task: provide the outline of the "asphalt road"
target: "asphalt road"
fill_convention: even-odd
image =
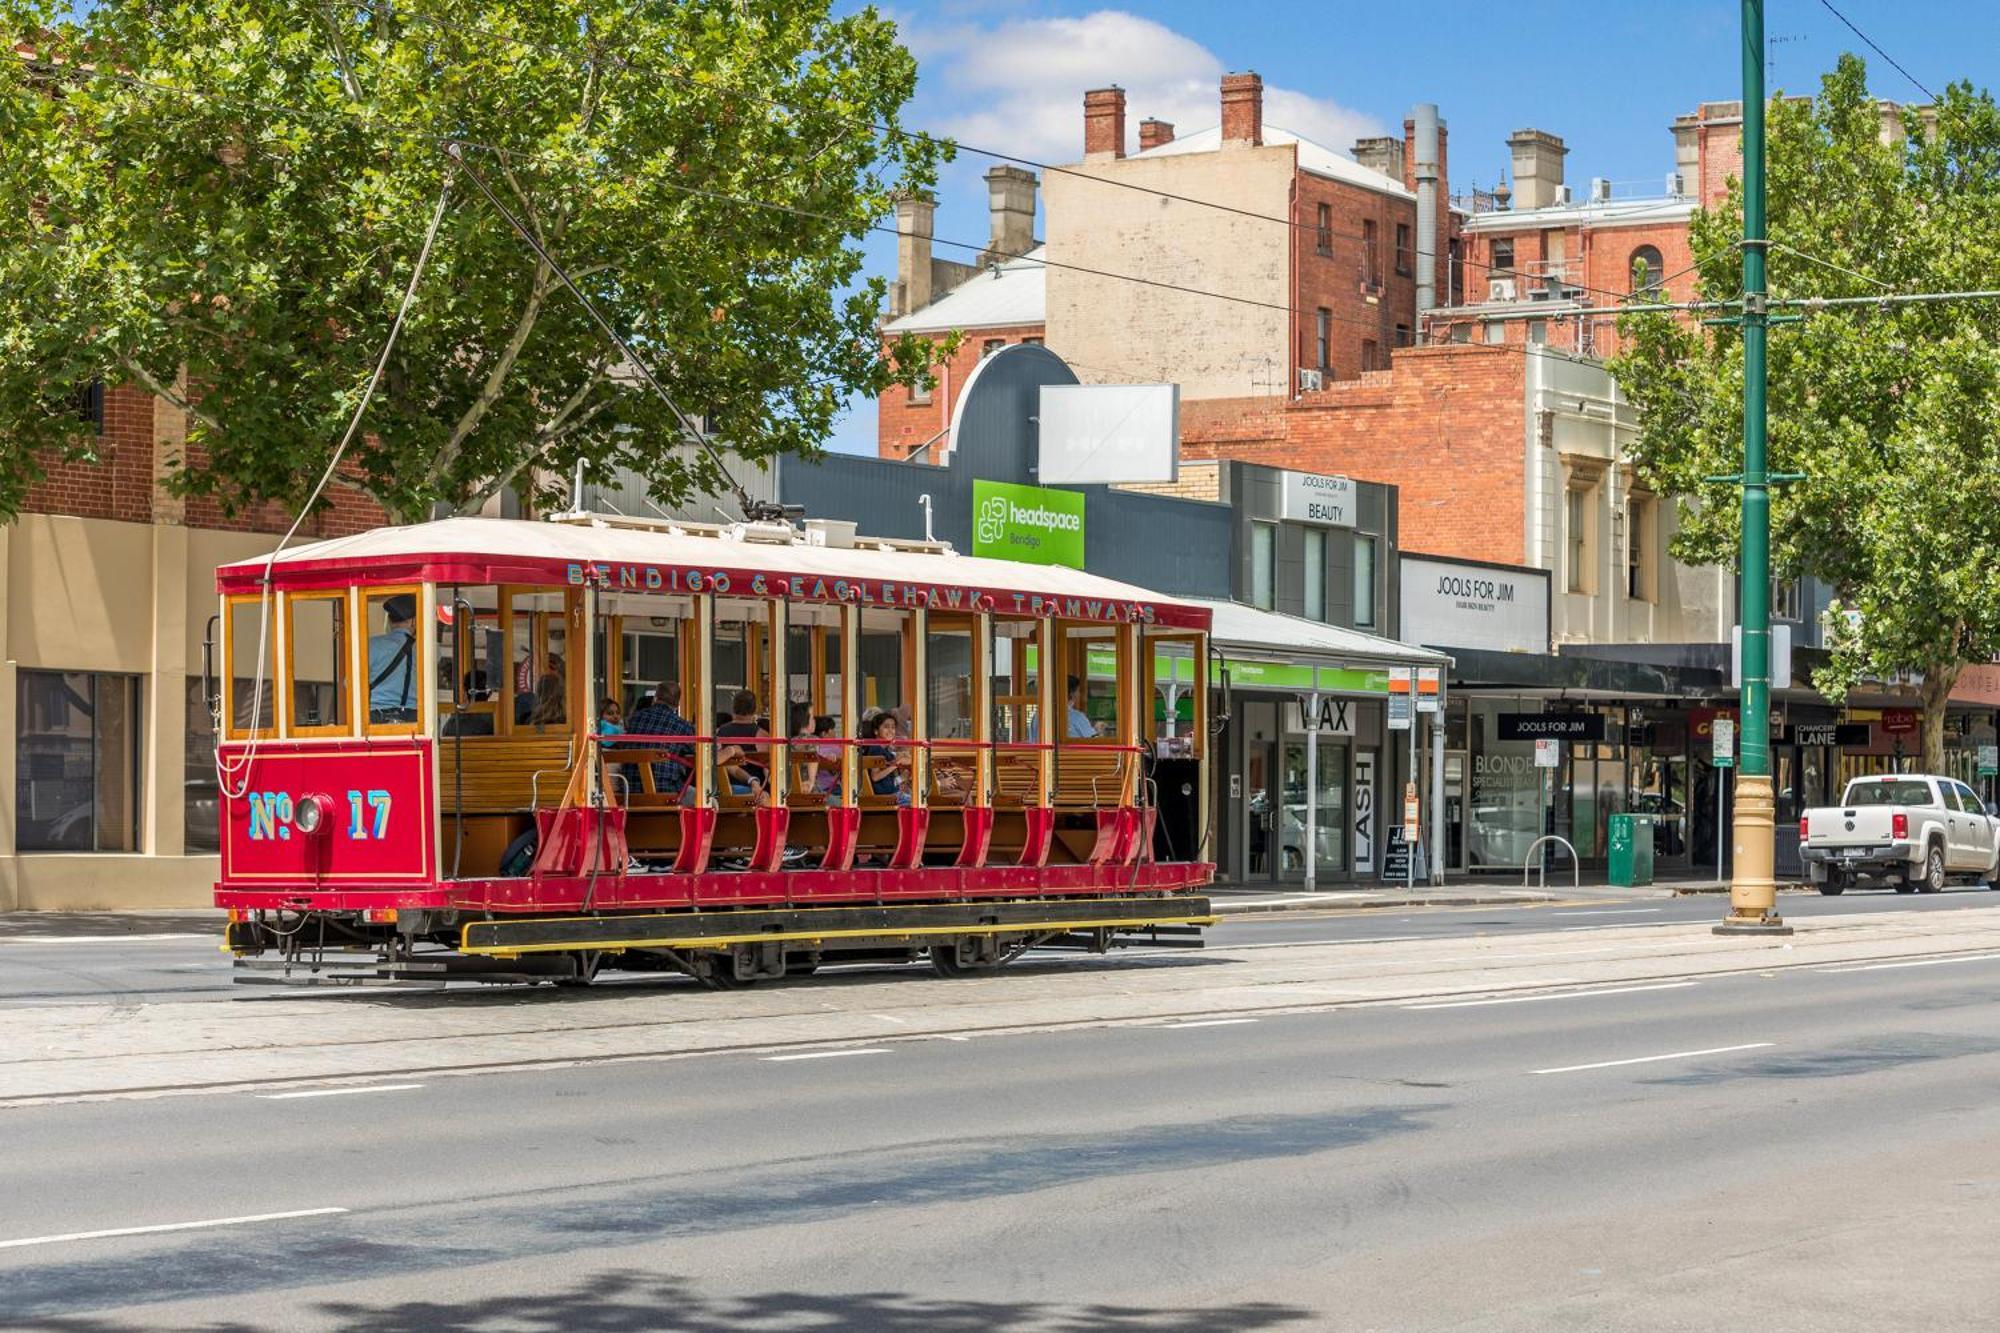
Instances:
[[[0,1011],[12,1006],[81,1003],[127,1007],[170,1000],[244,998],[245,990],[232,986],[229,959],[217,949],[219,925],[213,917],[76,915],[57,917],[24,915],[0,918]],[[1599,889],[1562,902],[1468,907],[1343,909],[1336,904],[1310,911],[1246,914],[1228,917],[1207,936],[1212,947],[1352,940],[1438,939],[1553,930],[1581,930],[1721,919],[1727,900],[1717,895],[1682,897]],[[1983,889],[1954,888],[1941,895],[1899,895],[1892,892],[1853,892],[1831,899],[1815,894],[1783,894],[1780,912],[1803,920],[1819,914],[1888,911],[1939,911],[2000,905],[2000,895]],[[651,977],[635,984],[662,984]]]
[[[1331,1329],[1980,1329],[2000,1326],[2000,1100],[2000,953],[1709,977],[1592,992],[909,1042],[776,1059],[752,1053],[463,1077],[424,1077],[304,1096],[252,1092],[40,1106],[0,1113],[0,1327],[62,1330],[340,1328],[606,1333],[644,1329],[1047,1331]],[[1353,929],[1347,918],[1246,921],[1230,930]],[[1991,900],[1952,895],[1895,910],[1946,911]],[[1468,913],[1448,931],[1509,930]]]

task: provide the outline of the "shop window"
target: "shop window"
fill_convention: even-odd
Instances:
[[[1326,567],[1326,533],[1318,530],[1307,530],[1303,535],[1304,597],[1303,613],[1309,619],[1326,621],[1325,583]]]
[[[1276,529],[1274,524],[1254,521],[1250,526],[1251,559],[1250,580],[1250,602],[1256,607],[1268,610],[1274,607],[1276,549]]]
[[[346,593],[287,595],[287,658],[290,680],[290,711],[287,722],[291,735],[336,735],[348,732],[351,714],[348,696],[349,660]]]
[[[184,851],[193,854],[218,853],[220,844],[220,818],[219,785],[215,767],[216,751],[215,718],[203,693],[203,682],[197,678],[187,681],[185,714],[187,735],[184,753],[183,784]]]
[[[371,591],[364,596],[364,627],[368,633],[364,657],[366,677],[361,681],[370,732],[415,732],[419,726],[419,707],[427,667],[423,636],[417,633],[417,617],[422,602],[417,588]]]
[[[1565,520],[1566,588],[1570,593],[1589,594],[1595,591],[1594,570],[1596,554],[1596,487],[1594,483],[1581,483],[1573,481],[1565,495]]]
[[[17,675],[17,775],[16,850],[23,852],[135,852],[140,849],[141,803],[140,676],[100,673],[22,670]]]
[[[1357,534],[1355,538],[1353,602],[1354,606],[1354,627],[1369,628],[1375,626],[1377,619],[1377,546],[1375,536]]]
[[[1651,497],[1634,496],[1628,499],[1626,529],[1627,557],[1627,595],[1634,600],[1651,602],[1657,599],[1658,535],[1656,529],[1656,503]]]
[[[1397,223],[1395,227],[1395,272],[1401,276],[1410,276],[1412,272],[1412,230],[1408,223]]]

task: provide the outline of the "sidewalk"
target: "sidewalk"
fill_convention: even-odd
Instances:
[[[1458,873],[1443,886],[1416,885],[1412,890],[1395,883],[1361,882],[1327,884],[1310,891],[1287,885],[1246,886],[1220,882],[1207,890],[1216,911],[1221,914],[1340,908],[1381,908],[1502,905],[1562,901],[1584,894],[1594,896],[1609,894],[1637,899],[1728,893],[1729,881],[1717,881],[1711,873],[1660,879],[1647,886],[1618,886],[1601,875],[1586,875],[1573,886],[1567,874],[1551,874],[1545,887],[1538,882],[1524,887],[1516,877],[1502,873],[1487,876]],[[1808,886],[1780,883],[1780,893],[1809,891]]]

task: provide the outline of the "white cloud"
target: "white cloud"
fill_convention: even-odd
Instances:
[[[1082,98],[1084,90],[1116,84],[1127,90],[1127,151],[1135,151],[1138,121],[1151,117],[1171,122],[1184,134],[1219,122],[1219,77],[1230,67],[1206,47],[1155,21],[1117,10],[1100,10],[1078,18],[1012,19],[987,28],[967,23],[946,28],[904,27],[904,37],[921,61],[920,122],[974,146],[1042,161],[1071,162],[1082,155]],[[1344,153],[1357,138],[1386,133],[1380,120],[1304,91],[1266,84],[1265,120]]]

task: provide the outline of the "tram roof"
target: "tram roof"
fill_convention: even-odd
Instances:
[[[695,591],[687,576],[728,574],[734,595],[755,596],[749,581],[759,576],[872,585],[930,590],[927,605],[956,606],[948,591],[996,594],[990,610],[1023,610],[1012,595],[1079,601],[1108,608],[1087,618],[1111,621],[1130,618],[1111,608],[1144,607],[1151,622],[1206,630],[1211,616],[1208,605],[1065,567],[1035,565],[857,539],[853,547],[742,539],[712,529],[676,531],[667,527],[456,517],[424,523],[386,527],[290,547],[272,563],[273,586],[293,588],[342,586],[346,583],[444,581],[464,583],[573,584],[592,579],[619,588],[622,570],[660,571],[662,581],[639,580],[639,591]],[[257,592],[262,585],[267,555],[223,564],[216,573],[223,592]],[[864,592],[853,598],[869,605],[901,605],[897,595],[876,598]],[[794,585],[790,595],[838,601],[832,593],[802,592]]]

